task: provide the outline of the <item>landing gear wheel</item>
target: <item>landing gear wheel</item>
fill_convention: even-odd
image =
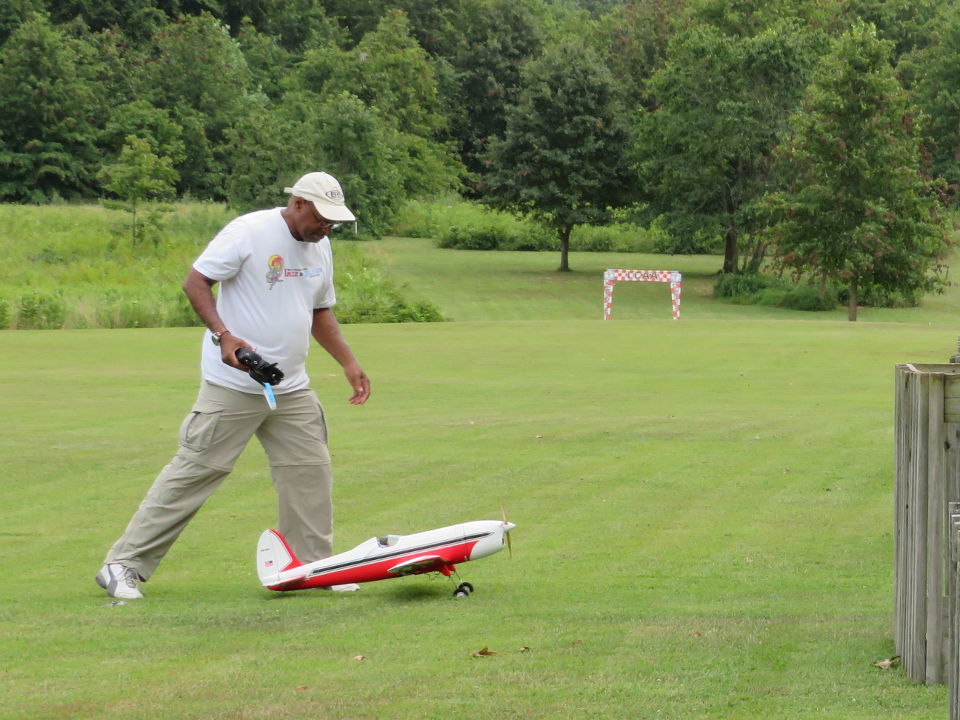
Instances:
[[[465,583],[458,585],[454,591],[453,596],[456,598],[466,597],[470,595],[473,591],[473,586],[469,583]]]

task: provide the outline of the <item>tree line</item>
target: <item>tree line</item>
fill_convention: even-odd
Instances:
[[[895,291],[914,300],[944,281],[940,261],[946,249],[945,213],[960,182],[960,12],[954,4],[920,0],[182,0],[17,0],[0,9],[0,201],[37,203],[113,196],[125,200],[182,198],[226,201],[241,210],[277,204],[280,189],[306,169],[322,167],[339,176],[368,234],[385,233],[402,200],[453,192],[532,215],[557,231],[565,267],[571,228],[621,219],[663,227],[670,252],[722,252],[725,273],[754,272],[764,266],[846,287],[851,305]]]

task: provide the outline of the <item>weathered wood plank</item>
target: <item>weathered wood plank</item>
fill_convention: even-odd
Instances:
[[[949,610],[947,600],[948,588],[944,585],[946,569],[949,559],[949,535],[947,528],[949,517],[943,461],[944,423],[944,376],[940,374],[928,374],[927,397],[928,412],[925,451],[927,462],[927,511],[928,525],[926,539],[926,595],[927,601],[926,632],[927,644],[925,678],[926,684],[939,684],[945,681],[944,667],[947,657]]]
[[[950,682],[960,687],[960,578],[957,573],[960,560],[960,503],[960,481],[960,365],[904,364],[896,367],[894,421],[895,436],[894,541],[894,639],[906,673],[913,680],[927,683]],[[960,704],[960,690],[952,688],[950,696]]]
[[[949,588],[950,630],[948,648],[947,674],[949,689],[949,720],[960,720],[960,574],[957,569],[960,564],[960,502],[950,502],[949,507],[949,520],[948,524],[949,534]]]
[[[927,565],[928,497],[926,444],[925,440],[928,426],[929,375],[924,373],[917,376],[913,410],[915,417],[912,460],[911,515],[913,523],[910,539],[910,589],[912,613],[908,621],[908,631],[911,641],[908,653],[904,659],[907,673],[914,681],[924,682],[926,678],[926,656],[927,652],[926,629],[927,605],[926,583]]]

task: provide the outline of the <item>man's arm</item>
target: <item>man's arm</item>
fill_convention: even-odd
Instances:
[[[212,289],[216,282],[192,268],[183,282],[183,290],[200,319],[210,331],[215,333],[224,330],[229,330],[224,324],[217,311]],[[237,349],[241,347],[247,347],[253,349],[247,342],[229,332],[224,332],[220,340],[221,357],[224,363],[244,372],[249,372],[247,368],[238,361],[235,354]]]
[[[353,390],[353,395],[349,398],[349,402],[357,405],[366,403],[371,391],[369,379],[359,364],[351,349],[344,339],[340,331],[339,325],[333,312],[330,308],[319,308],[314,310],[312,329],[312,335],[321,346],[342,366],[345,375]]]

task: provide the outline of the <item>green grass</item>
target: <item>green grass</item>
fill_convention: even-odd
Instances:
[[[581,320],[573,309],[567,318],[540,321],[351,326],[346,333],[374,382],[374,398],[362,409],[347,405],[348,388],[328,359],[315,352],[310,371],[327,409],[336,474],[337,548],[343,550],[379,532],[407,533],[463,520],[498,516],[501,497],[516,524],[513,561],[503,553],[460,569],[478,590],[466,601],[453,601],[447,582],[416,577],[371,584],[351,596],[309,591],[277,596],[258,588],[252,558],[258,532],[274,523],[274,498],[261,449],[253,442],[228,481],[193,522],[146,589],[147,599],[113,608],[91,580],[105,552],[174,448],[176,429],[195,393],[197,329],[6,332],[2,335],[9,364],[0,386],[7,425],[0,444],[4,465],[0,543],[7,578],[0,595],[0,678],[5,718],[433,718],[453,716],[549,718],[942,718],[947,712],[946,689],[911,684],[899,670],[880,671],[870,664],[892,655],[892,377],[895,363],[941,361],[953,351],[954,331],[929,325],[780,319],[699,318],[693,304],[686,319]],[[472,658],[484,646],[498,655]]]
[[[0,719],[229,718],[428,719],[453,716],[548,718],[944,718],[947,689],[911,684],[900,670],[880,671],[871,663],[892,656],[893,368],[899,362],[942,362],[954,352],[960,295],[955,288],[910,310],[862,310],[860,323],[846,323],[845,312],[809,313],[720,302],[709,296],[719,258],[574,253],[573,273],[557,274],[558,254],[436,250],[428,240],[386,239],[364,246],[412,300],[433,301],[454,323],[352,326],[344,330],[374,382],[374,397],[366,407],[352,407],[341,374],[318,349],[310,359],[311,376],[328,412],[336,478],[338,551],[378,534],[413,532],[464,520],[498,517],[501,498],[517,524],[514,559],[503,553],[460,569],[478,590],[467,600],[454,601],[447,581],[418,577],[375,583],[350,596],[312,591],[276,595],[259,588],[251,556],[260,530],[274,524],[275,500],[262,450],[253,442],[222,489],[212,497],[145,588],[147,599],[113,607],[92,581],[102,557],[175,447],[176,430],[197,389],[197,329],[17,331],[0,332],[8,364],[0,382],[3,415],[0,550],[7,579],[0,591]],[[607,267],[680,270],[684,275],[683,319],[671,321],[666,284],[619,284],[612,322],[601,322],[602,272]],[[47,239],[54,251],[67,252],[69,239]],[[470,657],[485,646],[497,655]]]
[[[388,238],[367,244],[372,255],[387,268],[410,299],[425,299],[436,304],[445,316],[457,321],[484,320],[597,319],[602,318],[603,271],[608,268],[679,270],[683,276],[681,312],[683,319],[744,319],[753,318],[848,321],[846,307],[827,312],[806,312],[772,307],[739,305],[714,299],[711,292],[723,259],[717,256],[671,256],[630,253],[571,252],[572,273],[558,273],[559,252],[482,252],[463,250],[437,250],[429,239]],[[953,286],[943,295],[927,296],[920,307],[895,309],[861,307],[858,318],[863,322],[928,323],[954,325],[960,312],[960,287]],[[665,283],[617,283],[614,295],[613,319],[669,319],[671,310],[669,288]]]

